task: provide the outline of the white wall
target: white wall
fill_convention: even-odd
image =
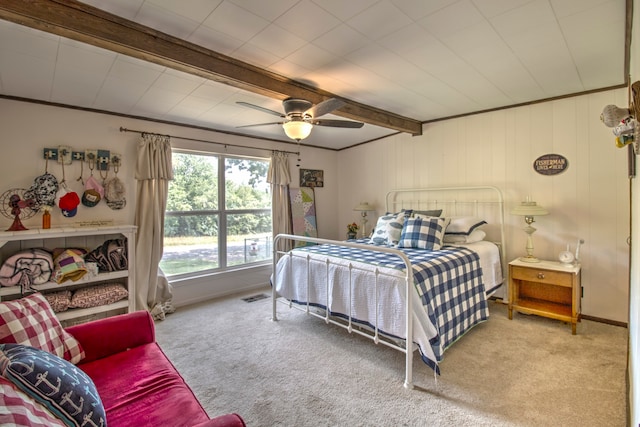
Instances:
[[[2,149],[0,157],[0,193],[13,188],[29,188],[35,177],[44,173],[46,165],[43,155],[43,148],[55,148],[60,145],[71,146],[76,152],[88,149],[104,149],[123,154],[123,165],[118,175],[126,185],[127,207],[117,211],[111,210],[104,202],[93,208],[79,206],[77,215],[72,218],[64,218],[58,208],[53,210],[52,227],[72,226],[79,221],[113,219],[118,224],[134,224],[136,200],[136,184],[134,179],[138,134],[119,132],[120,127],[196,139],[257,147],[251,150],[177,139],[172,139],[172,146],[179,148],[268,157],[272,149],[298,151],[297,145],[238,137],[195,129],[84,111],[10,100],[0,99],[0,145]],[[261,286],[268,283],[271,266],[236,269],[213,276],[203,276],[187,281],[174,282],[174,303],[178,306]],[[325,170],[325,187],[317,189],[316,196],[318,202],[319,232],[325,236],[338,237],[334,232],[337,228],[336,204],[337,198],[337,179],[336,152],[302,146],[301,167]],[[80,175],[80,162],[65,167],[66,180],[71,190],[81,193],[83,189],[82,184],[76,180]],[[298,186],[299,174],[296,164],[297,156],[291,154],[290,159],[293,186]],[[61,180],[63,175],[61,165],[50,161],[47,170]],[[41,217],[37,215],[23,223],[29,228],[41,228]],[[13,221],[0,215],[0,229],[7,229]],[[84,178],[89,177],[89,170],[85,167]],[[100,178],[96,170],[93,175]]]
[[[550,211],[550,215],[536,218],[535,253],[538,257],[554,260],[569,242],[574,250],[578,237],[586,240],[580,252],[583,266],[582,281],[584,289],[582,314],[627,323],[628,288],[629,185],[627,175],[627,150],[616,148],[614,134],[598,119],[603,107],[608,104],[626,105],[626,90],[618,90],[470,116],[425,125],[422,137],[399,135],[341,152],[339,158],[339,178],[340,224],[345,228],[347,223],[358,219],[357,213],[351,210],[361,199],[375,204],[379,214],[385,210],[384,197],[389,189],[434,186],[475,185],[493,185],[501,188],[505,196],[507,229],[507,256],[509,260],[524,254],[526,239],[523,218],[509,215],[510,209],[528,195]],[[533,170],[533,161],[541,155],[550,153],[562,154],[570,161],[568,169],[557,176],[543,176]]]
[[[384,210],[384,196],[389,189],[402,187],[491,184],[503,189],[508,210],[528,194],[551,211],[549,216],[536,218],[538,231],[534,237],[537,256],[554,259],[569,241],[573,246],[579,236],[587,241],[582,250],[584,298],[583,314],[623,322],[627,322],[629,208],[626,151],[615,147],[613,134],[598,119],[603,106],[610,103],[625,105],[626,90],[613,91],[427,124],[422,137],[399,135],[340,152],[302,147],[302,167],[324,170],[325,186],[316,190],[319,237],[339,239],[344,237],[346,224],[360,218],[351,208],[361,200],[376,204],[379,214]],[[119,175],[127,185],[127,207],[121,211],[113,211],[103,204],[94,208],[80,207],[77,217],[68,220],[55,211],[53,226],[70,225],[77,220],[112,218],[121,223],[133,223],[135,204],[135,183],[133,179],[137,134],[119,132],[119,127],[260,147],[266,157],[273,148],[296,151],[296,145],[249,139],[145,121],[42,105],[0,99],[3,156],[0,157],[0,177],[2,188],[29,187],[34,177],[44,172],[43,148],[68,144],[75,149],[102,148],[122,153],[124,163]],[[176,283],[176,301],[178,305],[218,296],[268,282],[268,268],[200,278],[188,283]],[[568,158],[570,166],[563,174],[552,177],[539,175],[532,170],[532,160],[545,153],[558,153]],[[507,256],[511,258],[522,255],[525,244],[522,218],[507,215]],[[173,145],[183,148],[221,150],[208,144],[174,139]],[[70,185],[77,191],[82,190],[76,179],[80,173],[79,164],[65,170]],[[49,164],[49,171],[61,178],[60,164]],[[297,183],[296,157],[291,156],[293,180]],[[39,226],[39,218],[33,218],[26,226]],[[0,226],[12,222],[0,217]],[[229,147],[227,153],[244,154]]]

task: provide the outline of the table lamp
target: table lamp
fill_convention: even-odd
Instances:
[[[356,206],[353,210],[355,211],[359,211],[361,212],[362,220],[362,238],[366,237],[366,224],[368,220],[367,217],[367,213],[368,211],[372,211],[374,210],[373,206],[369,204],[366,202],[362,202]]]
[[[513,208],[510,214],[524,216],[524,219],[527,225],[524,230],[527,234],[527,241],[526,248],[527,256],[518,258],[522,261],[527,262],[539,262],[539,259],[533,255],[533,248],[534,250],[532,236],[536,229],[531,225],[534,221],[535,216],[547,215],[549,212],[544,208],[538,205],[535,201],[531,201],[529,196],[525,201],[521,202],[521,204]]]

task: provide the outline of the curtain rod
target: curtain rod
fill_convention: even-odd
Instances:
[[[202,142],[220,145],[227,147],[229,146],[232,147],[244,148],[253,149],[257,149],[259,148],[249,146],[234,144],[227,143],[223,143],[212,141],[192,138],[176,136],[162,134],[150,132],[128,129],[120,126],[120,132],[129,132],[141,134],[147,134],[161,136],[166,136],[166,137],[179,139],[191,141]],[[283,152],[289,154],[294,154],[299,156],[301,152],[297,152],[282,150],[269,150],[274,151]]]

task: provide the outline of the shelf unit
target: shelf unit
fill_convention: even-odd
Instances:
[[[535,263],[527,262],[516,259],[509,263],[509,271],[510,289],[508,315],[511,320],[513,310],[523,313],[537,315],[572,323],[572,334],[576,334],[577,324],[580,320],[581,306],[581,265],[569,265],[551,261],[543,261]]]
[[[128,298],[111,304],[88,308],[70,309],[56,314],[64,325],[78,323],[82,320],[135,311],[135,265],[135,249],[136,227],[132,225],[123,225],[119,226],[85,227],[69,227],[0,232],[0,265],[9,257],[19,251],[32,248],[43,248],[51,250],[55,248],[68,248],[77,247],[93,250],[109,239],[127,237],[128,270],[109,272],[101,272],[95,276],[84,275],[79,281],[67,281],[60,284],[52,281],[39,285],[32,285],[33,288],[43,293],[58,291],[67,289],[72,290],[96,284],[116,281],[126,285],[128,292]],[[0,287],[0,300],[8,300],[21,298],[20,286]]]

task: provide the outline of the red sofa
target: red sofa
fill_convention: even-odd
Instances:
[[[85,358],[77,365],[94,381],[106,412],[109,427],[126,426],[152,426],[175,427],[187,426],[210,427],[233,426],[244,427],[245,423],[238,414],[227,414],[210,419],[205,411],[181,376],[155,341],[155,332],[153,320],[149,313],[144,310],[132,313],[111,317],[69,327],[65,329],[79,341],[85,352]]]

